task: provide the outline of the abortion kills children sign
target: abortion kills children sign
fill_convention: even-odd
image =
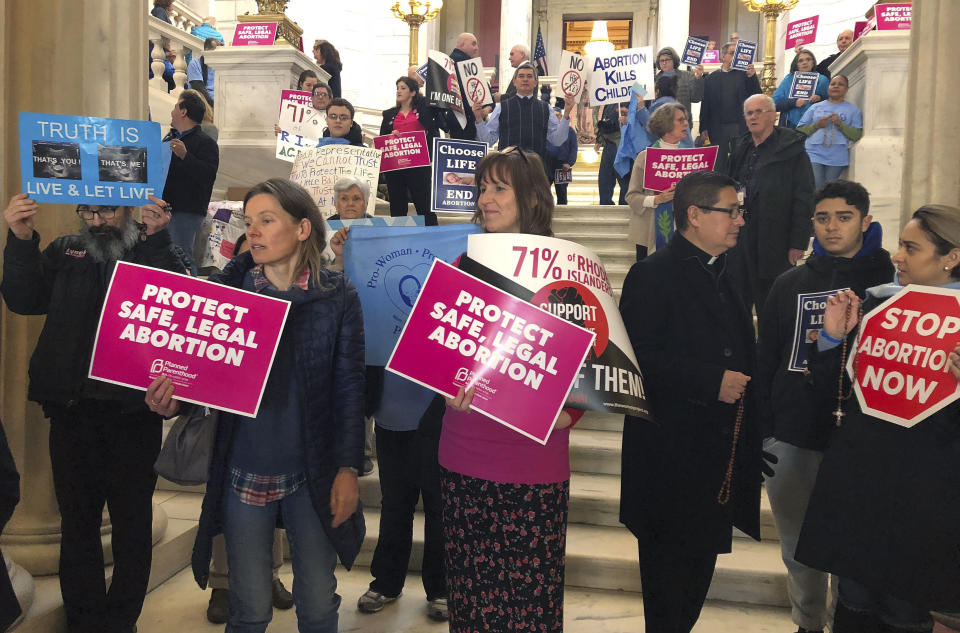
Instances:
[[[89,372],[90,378],[143,390],[159,375],[172,378],[178,399],[249,416],[256,416],[289,307],[288,302],[182,275],[125,262],[118,262],[108,288],[97,331]]]
[[[642,88],[641,94],[654,94],[653,59],[652,47],[648,46],[615,51],[608,55],[599,56],[593,59],[589,79],[591,101],[596,105],[604,105],[611,103],[627,102],[632,98],[631,89],[635,84]]]
[[[690,173],[698,171],[709,171],[713,170],[718,150],[718,146],[684,149],[663,149],[650,147],[645,150],[644,187],[656,191],[664,191]]]
[[[474,179],[477,166],[488,150],[485,142],[434,138],[434,156],[431,193],[431,208],[434,212],[445,211],[472,213],[476,210],[477,198],[477,184]]]
[[[29,113],[19,115],[20,158],[22,190],[37,202],[102,205],[139,206],[149,202],[148,195],[161,196],[165,177],[160,124],[153,122]]]
[[[561,52],[560,65],[560,74],[559,88],[565,99],[574,99],[578,98],[584,87],[585,78],[586,60],[581,55],[568,51],[564,50]]]
[[[426,166],[430,166],[430,158],[427,148],[426,133],[422,131],[399,134],[392,134],[373,138],[374,147],[382,151],[380,171],[385,172]]]
[[[479,58],[474,58],[461,61],[456,64],[463,82],[465,102],[472,107],[479,105],[493,105],[492,92],[489,83],[484,76],[483,67]]]
[[[644,381],[626,331],[604,266],[592,251],[574,242],[548,237],[514,234],[478,234],[469,236],[467,257],[461,259],[460,268],[474,276],[596,334],[593,344],[579,372],[567,400],[567,406],[580,409],[593,410],[652,419],[645,397]]]
[[[593,342],[595,334],[477,279],[436,258],[387,365],[387,369],[449,397],[455,397],[459,388],[476,388],[471,407],[531,439],[546,444],[577,374]]]
[[[233,46],[263,45],[270,46],[274,44],[278,28],[278,23],[274,22],[267,22],[265,23],[245,23],[237,25],[232,43]]]
[[[949,356],[960,338],[960,291],[928,286],[909,285],[864,317],[847,366],[861,409],[865,412],[886,421],[910,428],[960,397],[960,384],[950,372]]]
[[[806,45],[815,43],[817,31],[819,16],[815,16],[791,22],[787,26],[785,45],[785,49],[789,51],[800,45]]]
[[[805,100],[809,100],[815,92],[819,77],[819,73],[815,72],[798,72],[793,73],[793,78],[788,96],[790,99]]]

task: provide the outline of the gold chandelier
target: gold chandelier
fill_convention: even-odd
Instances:
[[[439,0],[422,2],[418,0],[407,0],[403,2],[397,0],[391,8],[393,15],[408,24],[410,29],[409,65],[414,66],[418,65],[418,32],[421,25],[436,18],[442,8],[443,2]]]
[[[775,62],[774,56],[776,43],[776,21],[781,14],[796,7],[798,0],[741,0],[745,7],[752,12],[763,13],[765,18],[765,45],[763,67],[760,81],[762,92],[768,96],[772,96],[776,89]]]

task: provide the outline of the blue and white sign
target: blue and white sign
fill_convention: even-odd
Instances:
[[[810,293],[802,293],[797,296],[797,305],[794,337],[787,369],[791,371],[802,372],[806,371],[811,346],[815,344],[823,324],[823,316],[828,298],[849,289],[847,288]]]
[[[629,101],[632,97],[631,89],[637,84],[643,89],[643,94],[653,94],[654,83],[653,66],[654,59],[652,46],[618,50],[608,55],[598,56],[590,61],[590,72],[588,83],[592,105],[601,105]]]
[[[155,122],[31,113],[23,112],[19,117],[20,154],[22,189],[36,202],[103,205],[138,206],[149,202],[148,195],[160,197],[164,186],[164,173],[161,126]]]
[[[700,64],[704,53],[708,45],[708,41],[706,40],[694,37],[688,37],[684,50],[681,57],[681,63],[687,65],[696,66]]]
[[[451,263],[467,250],[467,236],[482,231],[476,224],[456,224],[445,226],[419,227],[383,227],[351,226],[349,239],[344,243],[344,272],[356,287],[363,308],[366,358],[366,365],[385,365],[391,354],[435,258]]]
[[[793,72],[793,77],[788,98],[800,100],[808,100],[814,95],[819,78],[819,73],[815,72],[798,72]]]
[[[734,57],[731,68],[734,70],[746,71],[748,66],[754,62],[757,47],[757,43],[742,40],[738,40],[734,52]]]
[[[435,212],[440,211],[449,211],[465,213],[475,213],[477,200],[477,184],[475,180],[476,167],[488,150],[486,143],[475,141],[435,138],[434,142],[432,183],[431,192],[431,210]]]

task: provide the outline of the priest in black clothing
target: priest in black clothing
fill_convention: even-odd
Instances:
[[[501,101],[488,115],[482,106],[473,109],[477,122],[477,140],[483,141],[492,146],[498,142],[501,149],[512,146],[520,147],[538,153],[545,166],[550,164],[546,143],[560,146],[567,140],[571,112],[574,106],[572,98],[565,103],[563,116],[559,120],[553,115],[547,103],[537,99],[535,95],[538,84],[537,72],[533,65],[526,62],[517,67],[514,79],[517,97]]]

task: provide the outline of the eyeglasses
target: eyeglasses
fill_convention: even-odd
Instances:
[[[731,208],[725,208],[699,205],[695,205],[699,209],[708,211],[714,211],[726,213],[729,215],[731,220],[735,220],[741,217],[746,217],[746,212],[745,207],[741,205]]]
[[[768,112],[772,112],[775,110],[763,109],[756,110],[750,110],[744,112],[745,117],[750,117],[756,115],[758,116],[764,113]]]
[[[99,215],[100,218],[104,220],[110,220],[114,218],[118,209],[118,206],[101,206],[98,210],[94,210],[86,205],[78,205],[76,212],[83,220],[92,220],[95,215]]]
[[[500,151],[500,153],[504,155],[508,155],[513,153],[517,153],[522,159],[525,163],[529,162],[525,155],[525,150],[518,146],[510,146]]]
[[[352,116],[348,114],[336,115],[338,114],[327,114],[327,119],[333,121],[348,121],[352,120]]]

